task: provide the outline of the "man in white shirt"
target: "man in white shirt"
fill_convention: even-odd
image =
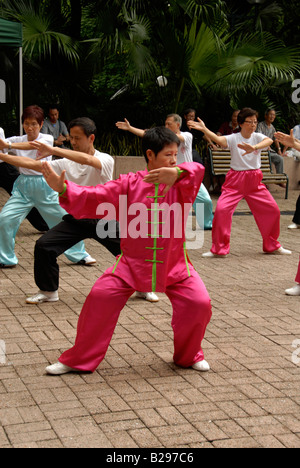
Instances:
[[[177,164],[181,164],[185,162],[193,162],[193,152],[192,148],[193,142],[193,134],[190,132],[181,132],[182,118],[177,114],[169,114],[164,125],[171,130],[177,135],[181,142],[181,143],[178,149],[177,160]],[[198,224],[202,230],[211,230],[214,216],[213,213],[213,204],[208,191],[203,182],[202,182],[194,203],[193,206]],[[204,209],[201,209],[202,205]]]
[[[178,149],[177,160],[177,165],[181,164],[185,162],[193,162],[192,152],[192,148],[193,136],[190,132],[181,132],[182,120],[181,116],[177,114],[169,114],[165,122],[165,126],[175,133],[179,139],[181,143]]]
[[[98,219],[77,220],[70,215],[65,215],[62,222],[49,231],[37,241],[34,255],[35,259],[34,270],[35,279],[39,292],[25,301],[30,304],[38,304],[44,302],[55,302],[59,300],[58,294],[59,282],[59,267],[57,261],[58,256],[75,244],[88,238],[94,239],[108,249],[115,257],[121,253],[118,222],[114,221],[105,222]],[[38,158],[47,160],[50,155],[54,155],[60,158],[49,163],[58,175],[66,170],[66,179],[82,186],[94,186],[105,183],[113,179],[114,159],[109,155],[95,150],[94,146],[96,127],[93,121],[88,118],[79,118],[74,120],[69,124],[70,140],[74,151],[56,147],[52,147],[38,141],[32,143],[32,147],[38,151]],[[10,157],[11,164],[22,164],[41,173],[42,165],[40,160],[32,160],[24,158],[20,161],[16,158]],[[159,299],[151,293],[136,293],[141,297],[152,303]],[[106,233],[104,238],[97,236],[99,232]]]
[[[180,164],[184,162],[193,162],[192,153],[192,147],[193,135],[189,132],[181,132],[180,130],[182,123],[182,118],[177,114],[169,114],[166,119],[164,126],[168,128],[176,134],[180,141],[180,145],[178,149],[177,160],[177,164]],[[131,126],[128,120],[124,118],[124,122],[116,122],[116,127],[122,130],[128,131],[142,138],[145,134],[145,130],[137,128]]]
[[[96,128],[94,122],[87,118],[74,119],[70,124],[71,139],[74,149],[83,151],[83,153],[55,148],[45,143],[44,139],[39,138],[32,143],[31,149],[26,154],[34,153],[35,158],[13,156],[0,154],[0,159],[20,167],[20,171],[40,175],[42,171],[42,162],[36,159],[37,150],[44,151],[45,158],[58,174],[65,170],[67,179],[79,185],[97,186],[99,183],[104,184],[113,178],[114,159],[110,156],[95,150],[94,143]],[[35,280],[40,289],[39,293],[27,300],[29,304],[58,301],[59,267],[56,258],[73,246],[87,238],[96,236],[96,224],[93,220],[83,221],[78,221],[65,213],[63,221],[55,226],[37,241],[35,249]],[[115,238],[111,241],[106,239],[102,242],[115,257],[120,253],[119,240]],[[50,161],[52,154],[66,158]],[[84,258],[79,263],[86,264]],[[52,140],[52,136],[44,135]]]
[[[181,132],[182,120],[181,116],[173,113],[168,115],[165,122],[165,127],[173,131],[180,140],[180,144],[178,148],[177,159],[177,164],[181,164],[187,162],[193,162],[193,155],[192,151],[193,135],[189,132]],[[209,194],[204,184],[202,183],[193,206],[196,214],[197,221],[201,229],[208,230],[212,230],[213,216],[213,204]],[[145,130],[132,127],[126,118],[123,122],[117,122],[116,125],[119,129],[128,131],[140,137],[144,137]],[[204,210],[202,210],[198,207],[202,205],[204,206]]]

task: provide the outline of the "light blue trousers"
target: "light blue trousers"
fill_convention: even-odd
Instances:
[[[212,229],[213,219],[214,218],[213,211],[213,204],[209,194],[206,188],[203,183],[202,183],[193,206],[196,213],[196,218],[199,225],[201,229],[208,230]]]
[[[63,216],[67,214],[65,210],[59,205],[58,194],[51,189],[47,184],[43,176],[30,176],[21,174],[15,182],[13,189],[12,195],[1,211],[0,216],[0,263],[7,265],[16,265],[18,260],[15,254],[15,238],[19,227],[33,207],[37,208],[41,215],[47,223],[50,229],[61,222]],[[80,242],[64,253],[71,262],[76,263],[82,260],[88,256],[85,250],[84,242]]]

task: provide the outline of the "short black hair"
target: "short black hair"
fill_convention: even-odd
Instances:
[[[68,128],[69,132],[74,127],[76,126],[81,127],[87,137],[89,137],[94,134],[95,136],[97,132],[97,130],[96,125],[94,121],[89,118],[85,117],[80,117],[82,118],[77,118],[73,120],[69,123]]]
[[[188,115],[188,114],[193,112],[194,113],[196,114],[196,110],[192,108],[187,108],[183,113],[183,115]]]
[[[156,157],[158,153],[163,150],[166,145],[176,143],[178,147],[180,145],[180,141],[176,134],[168,128],[164,127],[156,127],[146,130],[146,131],[142,140],[142,145],[144,156],[148,164],[147,150],[151,150],[155,153]]]
[[[49,110],[53,110],[55,109],[59,111],[60,109],[58,104],[54,103],[53,103],[49,105],[48,110],[51,111]]]

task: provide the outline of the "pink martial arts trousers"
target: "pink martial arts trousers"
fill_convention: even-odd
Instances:
[[[300,259],[299,262],[297,275],[295,280],[297,284],[298,282],[300,285]]]
[[[59,359],[61,363],[77,370],[94,372],[103,359],[104,359],[121,311],[130,297],[135,291],[125,281],[113,274],[106,272],[95,284],[84,305],[78,322],[77,335],[74,347],[63,353]],[[191,267],[191,277],[168,287],[166,293],[172,303],[173,309],[172,325],[174,333],[174,361],[178,366],[189,367],[205,358],[201,346],[205,331],[211,317],[211,302],[206,288],[198,274]]]
[[[254,216],[255,220],[263,238],[263,251],[269,253],[278,250],[281,246],[278,240],[280,233],[280,211],[275,201],[265,186],[262,182],[263,175],[261,170],[235,171],[231,169],[228,173],[224,184],[222,188],[222,193],[218,201],[214,217],[212,232],[212,247],[211,252],[220,255],[227,255],[230,251],[230,241],[232,221],[233,214],[238,204],[242,199],[246,200],[250,209]]]

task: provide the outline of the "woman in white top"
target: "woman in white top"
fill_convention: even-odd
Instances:
[[[20,174],[17,168],[7,163],[3,163],[0,159],[0,187],[2,188],[11,196],[14,184],[15,180],[16,181]],[[42,217],[36,209],[37,208],[33,208],[29,213],[26,218],[31,224],[34,228],[41,232],[48,231],[48,226]],[[0,145],[5,139],[5,134],[4,130],[0,127]]]
[[[36,207],[50,228],[58,224],[66,213],[59,205],[57,194],[48,186],[41,173],[27,168],[20,168],[20,175],[14,185],[12,195],[1,211],[0,216],[0,268],[5,268],[17,266],[18,261],[15,251],[15,238],[20,225],[34,206]],[[0,150],[14,151],[17,155],[22,157],[26,156],[32,159],[36,159],[37,151],[31,147],[29,142],[37,140],[47,143],[53,146],[53,137],[49,135],[45,135],[40,133],[44,118],[43,110],[37,106],[30,106],[24,110],[22,118],[23,126],[26,133],[24,136],[18,136],[6,139],[5,141],[1,140]],[[75,263],[80,262],[91,256],[85,251],[84,243],[82,241],[66,252],[67,259]]]
[[[227,256],[230,251],[230,242],[232,219],[233,214],[239,202],[243,199],[247,201],[263,238],[263,251],[267,253],[292,254],[289,250],[283,249],[278,241],[280,233],[280,209],[262,181],[263,177],[261,170],[261,151],[272,144],[272,140],[264,135],[256,132],[258,112],[250,108],[243,108],[238,115],[238,122],[242,131],[231,135],[219,136],[208,130],[203,121],[189,122],[190,126],[201,131],[217,144],[223,148],[229,147],[231,154],[231,169],[228,173],[222,189],[222,194],[218,201],[215,213],[212,232],[212,247],[210,252],[203,254],[204,257]]]

